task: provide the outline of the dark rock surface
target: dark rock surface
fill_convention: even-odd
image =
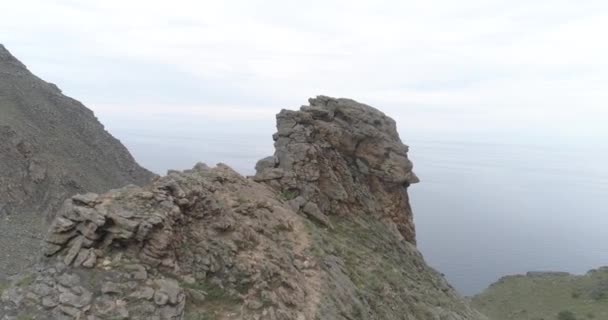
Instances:
[[[254,178],[243,177],[225,165],[209,168],[203,163],[183,172],[174,171],[144,187],[127,187],[102,194],[89,193],[72,197],[59,210],[46,237],[45,259],[35,268],[23,273],[4,289],[0,301],[0,319],[251,319],[301,320],[312,319],[445,320],[486,319],[463,300],[438,272],[427,266],[415,245],[414,227],[406,188],[417,180],[392,120],[373,108],[350,100],[318,97],[300,111],[283,111],[279,114],[275,156],[260,161]]]
[[[48,215],[55,212],[66,198],[78,193],[89,192],[101,192],[131,184],[146,184],[154,175],[138,165],[123,145],[106,131],[91,111],[77,101],[63,95],[57,87],[36,77],[0,44],[0,242],[4,244],[0,261],[0,279],[19,270],[37,255],[40,241],[51,219]]]

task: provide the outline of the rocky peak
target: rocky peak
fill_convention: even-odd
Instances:
[[[373,108],[345,99],[318,97],[299,111],[281,111],[277,117],[276,154],[257,163],[258,173],[253,179],[244,177],[220,163],[214,169],[202,164],[181,172],[174,171],[142,187],[130,186],[100,194],[76,195],[67,200],[57,214],[46,237],[45,257],[36,268],[24,270],[0,296],[0,318],[69,319],[172,319],[279,320],[348,319],[486,320],[460,297],[439,273],[428,267],[414,245],[415,234],[405,187],[417,181],[407,158],[407,147],[401,143],[392,120]]]
[[[0,43],[0,61],[2,61],[10,59],[14,59],[14,58],[10,53],[5,47],[4,45]]]
[[[26,67],[9,52],[4,46],[5,45],[0,44],[0,64],[4,67],[10,67],[15,68],[12,70],[19,69],[25,69]],[[8,72],[5,70],[0,70],[0,72]]]
[[[301,107],[299,111],[282,110],[277,116],[277,132],[274,136],[275,156],[263,159],[257,163],[255,180],[267,183],[274,188],[282,191],[294,208],[322,223],[330,225],[327,216],[362,214],[377,216],[396,228],[407,241],[415,244],[415,229],[406,189],[411,184],[419,181],[412,169],[413,165],[407,156],[408,147],[402,143],[397,132],[395,121],[376,109],[349,99],[337,99],[324,96],[309,99],[309,105]]]

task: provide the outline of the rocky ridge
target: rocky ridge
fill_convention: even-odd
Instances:
[[[298,111],[283,110],[278,114],[274,156],[260,160],[255,177],[245,178],[223,164],[210,168],[203,164],[182,172],[174,171],[144,187],[127,187],[99,195],[91,193],[71,197],[58,212],[46,238],[45,258],[36,269],[21,274],[1,293],[0,314],[6,319],[28,318],[35,319],[340,319],[438,319],[453,320],[486,318],[469,306],[439,274],[427,265],[415,246],[415,230],[406,187],[418,181],[407,158],[407,147],[400,142],[394,121],[375,109],[351,100],[319,96]]]
[[[32,255],[36,257],[40,241],[48,224],[47,216],[57,210],[66,199],[75,194],[87,192],[101,192],[131,184],[143,185],[155,176],[138,165],[125,147],[107,132],[91,111],[77,101],[66,96],[53,84],[45,82],[34,75],[0,44],[0,242],[14,244],[3,249],[3,256],[0,260],[0,278],[18,271],[30,262]]]

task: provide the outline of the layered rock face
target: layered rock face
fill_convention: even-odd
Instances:
[[[146,184],[154,175],[138,165],[123,145],[106,131],[91,111],[77,101],[63,95],[57,87],[35,76],[0,44],[0,220],[0,243],[14,243],[1,251],[6,258],[0,258],[0,277],[19,270],[38,247],[38,241],[47,225],[46,213],[56,211],[65,199],[75,194],[86,192],[102,192],[129,184]]]
[[[300,111],[283,110],[277,116],[278,132],[274,135],[276,152],[274,156],[264,159],[257,164],[255,180],[265,182],[279,190],[292,199],[290,203],[295,209],[326,223],[328,214],[344,216],[364,214],[373,215],[385,220],[392,221],[402,236],[411,243],[415,243],[415,228],[406,188],[419,180],[412,170],[412,164],[407,157],[408,147],[400,141],[395,121],[372,107],[347,99],[336,99],[320,96],[309,100],[310,105],[302,107]]]
[[[77,196],[66,202],[54,222],[46,239],[45,254],[51,258],[42,266],[42,271],[26,275],[4,293],[3,299],[9,315],[34,315],[47,319],[67,319],[92,317],[96,319],[183,319],[187,305],[190,315],[201,315],[192,319],[208,319],[218,311],[218,319],[254,319],[264,313],[285,319],[312,319],[312,288],[318,280],[313,270],[314,262],[305,252],[308,246],[303,223],[296,214],[288,210],[268,189],[245,178],[223,165],[213,169],[200,164],[192,170],[181,173],[176,172],[144,188],[131,187],[113,191],[104,195],[89,194]],[[18,286],[25,281],[32,282],[24,289]],[[65,277],[73,280],[66,284]]]
[[[417,180],[407,159],[407,147],[401,144],[392,120],[373,108],[349,100],[318,97],[299,111],[283,111],[279,114],[275,156],[259,162],[255,178],[245,178],[221,163],[213,169],[201,164],[183,172],[173,172],[145,187],[128,187],[99,195],[91,193],[72,197],[59,211],[46,238],[45,258],[38,268],[21,275],[3,292],[0,307],[5,319],[13,317],[31,317],[37,319],[293,319],[383,319],[435,320],[485,319],[465,302],[437,272],[427,266],[414,244],[415,234],[406,188]]]

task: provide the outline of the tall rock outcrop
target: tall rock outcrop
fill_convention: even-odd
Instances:
[[[154,175],[138,165],[123,145],[108,133],[95,117],[93,113],[79,102],[63,95],[57,87],[36,77],[0,44],[0,242],[4,244],[0,261],[0,277],[19,270],[39,245],[38,239],[47,225],[47,213],[56,211],[65,199],[77,193],[89,192],[101,192],[131,184],[146,184]]]
[[[0,311],[6,317],[32,317],[39,319],[259,319],[295,320],[320,319],[444,320],[486,319],[468,306],[439,273],[427,266],[415,245],[414,228],[406,188],[417,180],[407,159],[407,147],[401,144],[392,120],[373,108],[350,100],[318,97],[299,111],[283,111],[279,114],[275,156],[260,161],[255,178],[245,178],[223,164],[213,168],[198,163],[192,170],[173,172],[144,187],[127,187],[99,195],[91,193],[72,197],[58,212],[46,238],[45,258],[37,268],[21,275],[1,294]]]
[[[277,116],[278,132],[274,135],[276,152],[274,156],[262,160],[257,164],[255,180],[265,182],[292,198],[291,204],[298,210],[321,221],[328,221],[328,215],[348,216],[365,214],[389,221],[407,241],[415,244],[415,229],[406,187],[419,181],[412,169],[413,165],[407,156],[408,147],[402,143],[397,132],[395,121],[372,107],[347,99],[335,99],[323,96],[309,99],[310,106],[303,106],[300,111],[283,110]]]

